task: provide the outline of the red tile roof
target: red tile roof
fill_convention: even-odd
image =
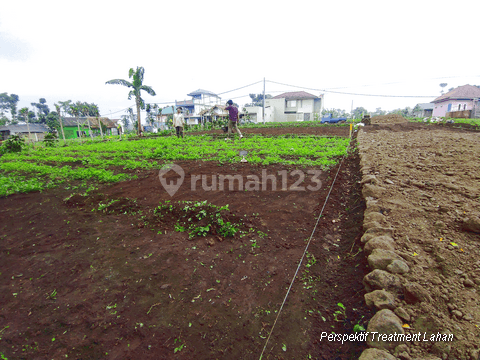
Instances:
[[[304,91],[299,91],[295,92],[287,92],[276,96],[271,99],[280,99],[284,98],[288,100],[292,100],[309,99],[315,99],[320,98],[316,96],[311,94]]]
[[[465,85],[456,88],[444,94],[432,101],[434,103],[435,103],[451,99],[467,99],[480,98],[480,88],[470,85]]]

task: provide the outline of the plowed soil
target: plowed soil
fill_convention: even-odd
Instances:
[[[480,197],[480,133],[475,126],[463,124],[425,125],[418,123],[396,123],[365,126],[358,138],[362,156],[362,169],[365,175],[370,177],[374,189],[367,200],[379,208],[386,217],[386,223],[382,226],[394,228],[395,252],[409,265],[409,271],[401,276],[401,287],[396,295],[395,311],[401,318],[407,333],[422,334],[422,341],[412,340],[389,351],[399,359],[465,359],[478,360],[480,356]],[[453,341],[428,340],[432,334],[453,334]]]
[[[299,176],[288,176],[286,192],[265,179],[266,190],[231,189],[208,191],[198,181],[196,191],[192,190],[192,175],[205,175],[209,186],[213,175],[257,175],[261,180],[263,174],[276,176],[280,185],[279,171],[295,169],[281,166],[258,167],[245,162],[225,167],[212,162],[177,162],[185,170],[185,180],[173,197],[169,196],[159,181],[158,172],[138,172],[139,179],[105,186],[86,197],[57,188],[40,193],[18,194],[0,199],[0,352],[9,359],[258,359],[266,344],[263,359],[356,359],[366,346],[363,342],[327,342],[321,335],[330,333],[351,334],[355,325],[365,326],[372,314],[364,305],[362,280],[367,270],[364,256],[359,252],[364,206],[361,191],[358,155],[354,151],[344,160],[301,267],[296,271],[339,166],[320,173],[321,187],[316,191],[293,191],[292,186]],[[232,237],[214,233],[190,238],[186,231],[180,233],[175,214],[182,214],[183,201],[205,201],[219,207],[229,205],[221,214],[225,220],[238,225],[240,230]],[[296,278],[274,328],[275,321],[295,273]],[[320,134],[322,130],[300,128],[291,132]],[[166,205],[161,216],[153,211],[161,202]],[[311,175],[307,175],[302,186],[315,185]],[[348,135],[348,128],[334,128],[338,135]],[[269,135],[278,135],[285,130],[268,130]],[[171,213],[166,210],[171,204],[176,208]]]

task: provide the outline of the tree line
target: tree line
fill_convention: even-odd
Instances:
[[[32,124],[44,124],[53,129],[60,129],[59,116],[84,117],[88,116],[97,117],[100,113],[97,104],[78,101],[73,103],[72,100],[60,101],[54,105],[57,111],[51,111],[47,103],[45,98],[40,98],[38,102],[31,103],[31,108],[25,107],[18,110],[19,95],[14,94],[9,94],[5,92],[0,94],[0,125],[14,125],[23,122]],[[5,115],[10,114],[10,119]]]

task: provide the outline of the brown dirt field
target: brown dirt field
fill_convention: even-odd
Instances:
[[[259,128],[242,128],[240,125],[240,129],[243,135],[253,134],[267,136],[273,136],[289,134],[306,135],[338,136],[349,137],[349,125],[344,125],[340,126],[324,125],[325,126],[303,127],[295,127]],[[212,130],[210,131],[204,131],[191,133],[200,135],[203,134],[214,134],[220,136],[226,135],[222,130]]]
[[[172,199],[162,188],[156,172],[139,172],[139,179],[102,187],[87,198],[59,189],[36,193],[14,195],[0,200],[0,352],[8,359],[190,359],[258,359],[303,252],[338,166],[321,174],[322,188],[316,191],[203,191],[198,183],[196,192],[191,191],[191,175],[233,174],[262,176],[262,169],[270,174],[293,169],[279,166],[259,167],[241,163],[223,167],[207,162],[177,162],[185,171],[186,180]],[[365,326],[377,310],[365,307],[363,277],[371,271],[362,250],[364,210],[381,209],[389,226],[394,229],[395,250],[408,264],[410,271],[402,276],[402,284],[417,283],[429,294],[424,301],[413,300],[410,293],[402,291],[395,298],[395,308],[402,307],[409,316],[407,332],[438,332],[455,334],[454,342],[408,342],[388,351],[401,359],[478,359],[480,331],[480,256],[475,221],[480,215],[479,133],[465,125],[425,125],[418,123],[374,124],[360,130],[359,139],[362,162],[356,152],[345,159],[308,251],[311,255],[305,259],[270,339],[263,359],[356,359],[368,346],[363,342],[329,342],[321,339],[322,333],[351,334],[356,323]],[[169,215],[160,218],[152,212],[159,201],[206,200],[218,206],[229,205],[229,211],[221,212],[225,219],[238,224],[243,232],[231,237],[212,235],[190,239],[187,233],[175,231],[175,219]],[[378,197],[363,198],[364,185],[360,183],[364,174],[375,175]],[[324,134],[330,130],[323,128],[289,128],[289,133]],[[346,306],[346,317],[335,315],[339,301]],[[267,135],[281,134],[286,129],[258,129]],[[103,212],[98,210],[99,204],[119,199]],[[348,136],[348,127],[331,127],[336,130]],[[288,188],[296,180],[289,177]]]
[[[223,167],[213,162],[177,162],[185,171],[185,181],[172,198],[162,189],[157,172],[139,172],[139,179],[103,186],[86,198],[57,188],[40,193],[16,194],[0,200],[0,352],[8,359],[209,359],[257,359],[260,355],[303,253],[338,167],[321,173],[322,187],[315,191],[291,191],[296,177],[288,177],[288,191],[267,187],[267,191],[204,191],[199,182],[196,191],[191,190],[191,175],[207,175],[209,184],[212,175],[230,174],[249,175],[275,174],[279,171],[294,169],[281,166],[258,167],[245,162]],[[344,161],[305,258],[265,351],[262,359],[356,359],[366,346],[363,342],[332,343],[320,338],[322,333],[352,333],[355,324],[365,326],[372,313],[363,302],[364,290],[362,280],[366,272],[366,261],[359,251],[364,206],[361,191],[358,154],[354,153]],[[172,214],[165,211],[163,218],[153,213],[161,200],[175,204],[179,201],[204,201],[220,206],[229,205],[229,209],[221,212],[225,220],[239,225],[241,230],[232,237],[211,234],[190,239],[187,233],[175,231],[176,216],[183,214],[180,207]],[[343,303],[346,315],[334,313],[342,309],[336,303]],[[107,204],[118,199],[102,212],[100,204]],[[305,185],[313,185],[311,176],[307,175]]]
[[[453,334],[453,341],[409,341],[389,349],[390,353],[401,359],[467,359],[478,360],[480,356],[480,175],[480,132],[474,131],[475,127],[463,124],[426,126],[418,123],[394,124],[365,126],[358,136],[365,195],[367,199],[365,217],[373,215],[384,220],[381,227],[393,229],[395,253],[409,266],[409,272],[399,275],[400,283],[394,290],[395,304],[391,307],[407,327],[404,332],[412,334],[427,334],[427,340],[431,334]],[[375,269],[386,270],[381,264]],[[375,223],[368,226],[375,228]]]
[[[371,123],[374,124],[389,124],[406,123],[409,121],[408,120],[402,116],[397,114],[386,114],[388,115],[383,115],[375,116],[371,118]]]

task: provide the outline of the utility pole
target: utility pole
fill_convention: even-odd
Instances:
[[[263,120],[263,124],[265,124],[265,78],[264,76],[263,86],[264,84],[263,89],[263,116],[262,114]]]

